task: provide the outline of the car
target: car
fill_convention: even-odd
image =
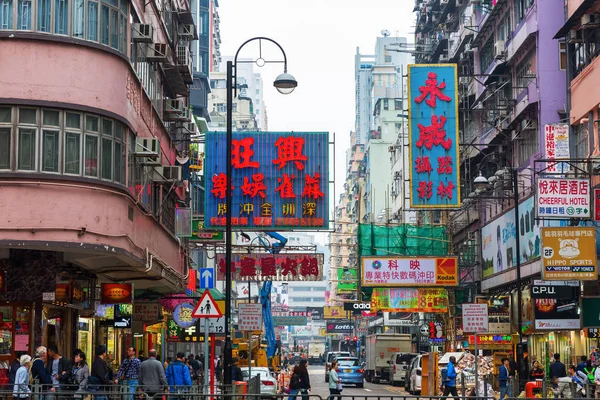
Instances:
[[[407,371],[406,381],[405,388],[408,393],[413,395],[420,394],[421,390],[422,378],[422,355],[417,355],[419,356],[414,357]]]
[[[329,372],[331,364],[333,360],[337,359],[337,357],[349,357],[351,356],[349,352],[337,351],[331,351],[326,354],[325,369],[325,382],[329,382]]]
[[[342,384],[355,384],[359,388],[364,387],[364,370],[358,358],[354,357],[338,357],[337,360],[338,364],[337,371]]]
[[[391,369],[390,374],[390,382],[393,386],[404,385],[406,384],[406,377],[408,368],[413,358],[419,355],[416,353],[408,353],[398,352],[392,354],[389,364]]]
[[[260,374],[260,394],[261,398],[272,398],[277,396],[277,381],[270,371],[268,367],[254,367],[250,368],[250,372],[248,367],[241,368],[243,380],[248,381],[250,374],[252,378]]]

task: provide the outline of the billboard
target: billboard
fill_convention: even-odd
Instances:
[[[520,262],[524,263],[540,256],[541,241],[539,228],[540,222],[535,220],[534,205],[534,198],[530,197],[519,204],[519,211],[518,226],[515,226],[514,207],[482,228],[483,279],[487,278],[493,275],[507,270],[516,266],[516,238],[518,233],[520,243],[521,257]]]
[[[237,281],[281,281],[285,282],[296,281],[322,281],[324,257],[323,253],[281,253],[277,254],[263,253],[237,253],[232,255],[231,263],[233,279]],[[218,272],[217,276],[219,280],[225,280],[225,254],[218,252],[217,257]]]
[[[532,295],[536,286],[546,287],[550,286],[564,287],[566,285],[568,290],[555,293],[550,293],[546,295],[539,295],[532,299],[534,303],[535,330],[556,330],[563,329],[567,330],[580,329],[581,326],[580,317],[578,313],[579,301],[579,282],[575,281],[563,281],[559,282],[541,281],[536,281],[532,287]]]
[[[327,334],[351,334],[353,331],[353,323],[349,320],[340,320],[338,321],[332,321],[327,323],[326,330]]]
[[[386,312],[423,312],[440,313],[448,311],[448,294],[445,288],[374,288],[371,299],[371,312],[381,311]]]
[[[454,286],[458,285],[458,270],[456,257],[388,257],[368,256],[361,259],[362,267],[361,275],[362,281],[362,286],[382,287],[383,286],[393,286],[397,287],[406,286],[412,287],[417,286]]]
[[[409,128],[410,200],[411,208],[458,208],[460,204],[460,196],[458,118],[458,99],[457,68],[455,64],[418,64],[408,66]]]
[[[306,326],[308,322],[306,321],[308,320],[306,316],[300,316],[285,315],[281,316],[273,316],[272,318],[274,326]]]
[[[302,229],[311,230],[328,228],[329,143],[329,134],[325,132],[233,132],[233,138],[231,163],[233,167],[232,182],[233,197],[232,210],[232,227],[253,230],[267,230]],[[204,174],[207,178],[205,196],[205,229],[224,228],[226,220],[226,191],[227,185],[226,166],[228,162],[226,155],[226,132],[206,132]]]
[[[487,304],[488,306],[488,319],[489,321],[487,334],[498,334],[503,335],[511,332],[510,319],[510,296],[495,296],[491,298],[481,297],[476,298],[476,303]]]
[[[338,293],[349,293],[357,291],[357,269],[343,269],[341,268],[337,270],[337,277],[338,281],[337,290]]]
[[[591,218],[591,192],[589,179],[573,178],[539,177],[537,182],[536,203],[536,210],[538,218],[551,219]]]
[[[190,238],[191,241],[208,242],[224,242],[224,232],[220,231],[208,231],[204,230],[204,218],[192,218],[192,234]]]
[[[545,158],[548,160],[570,159],[569,141],[569,124],[545,124]],[[569,164],[564,162],[554,163],[548,162],[545,172],[552,173],[561,173],[569,171]]]
[[[324,319],[341,319],[346,318],[348,314],[347,311],[345,311],[343,306],[325,306],[324,305],[323,310]]]
[[[101,304],[125,304],[132,303],[133,293],[132,284],[102,283],[101,286]],[[59,297],[57,294],[57,299]]]
[[[596,263],[597,263],[596,248],[596,232],[594,227],[541,227],[542,237],[542,257],[543,263],[542,278],[546,280],[596,280],[597,276]]]

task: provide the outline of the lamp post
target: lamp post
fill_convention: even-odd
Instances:
[[[254,37],[244,42],[237,50],[233,61],[227,61],[226,99],[227,103],[226,130],[226,144],[227,148],[226,155],[228,161],[226,167],[227,182],[226,199],[225,264],[225,335],[224,360],[224,384],[229,386],[232,382],[232,347],[230,327],[231,309],[232,274],[231,262],[232,254],[232,166],[233,116],[233,99],[234,93],[237,89],[237,72],[238,56],[242,48],[247,44],[254,41],[259,41],[259,57],[252,61],[238,61],[244,63],[252,62],[261,67],[268,63],[284,63],[283,73],[278,76],[274,82],[274,87],[282,94],[291,94],[298,84],[294,77],[287,73],[287,57],[282,47],[272,39],[265,37]],[[283,60],[266,61],[262,56],[262,41],[270,42],[276,45],[281,51],[283,55]]]

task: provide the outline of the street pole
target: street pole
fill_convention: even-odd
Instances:
[[[514,222],[516,230],[516,242],[515,246],[516,252],[516,259],[517,291],[517,310],[518,314],[517,318],[518,330],[518,342],[519,346],[523,342],[522,337],[522,296],[521,273],[520,250],[519,212],[519,204],[518,181],[518,173],[516,168],[512,168],[513,193],[515,205],[514,209],[515,213]]]
[[[208,389],[210,380],[209,373],[209,365],[210,359],[209,350],[210,352],[209,343],[209,319],[205,317],[204,332],[204,340],[205,344],[204,359],[204,380],[203,384],[206,391],[202,391],[201,393],[208,393]]]
[[[227,177],[226,200],[225,262],[225,330],[224,363],[224,385],[231,385],[232,381],[232,345],[230,332],[231,314],[232,269],[231,263],[232,251],[232,168],[231,162],[232,158],[233,122],[232,124],[233,100],[233,65],[232,61],[227,61],[227,80],[226,85],[227,89],[226,100],[227,98],[226,139],[226,173]]]
[[[477,330],[475,330],[474,335],[474,343],[475,363],[475,393],[477,397],[479,395],[478,390],[479,390],[478,379],[479,378],[478,373],[478,347],[477,349],[478,334]]]

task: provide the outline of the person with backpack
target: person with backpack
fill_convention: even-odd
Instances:
[[[40,346],[35,350],[36,357],[32,360],[30,369],[29,378],[30,384],[33,384],[37,381],[42,387],[42,391],[48,391],[54,392],[55,390],[52,379],[45,366],[45,363],[47,359],[47,350],[45,346]]]
[[[296,368],[296,372],[299,376],[299,381],[297,386],[298,392],[302,394],[302,400],[309,400],[309,396],[308,393],[311,389],[310,379],[307,368],[307,359],[302,359],[299,364]]]
[[[456,386],[456,380],[457,374],[455,369],[456,359],[454,356],[451,356],[447,365],[447,381],[446,379],[443,395],[444,398],[451,394],[452,394],[452,397],[458,397]]]
[[[595,381],[595,377],[596,367],[592,365],[592,362],[589,358],[586,362],[586,366],[584,367],[583,372],[586,376],[588,380],[588,383],[594,385]]]
[[[338,400],[342,400],[340,395],[342,391],[342,387],[341,380],[338,375],[337,370],[338,364],[337,360],[333,360],[330,367],[329,376],[329,389],[330,395],[328,400],[335,400],[336,396]]]
[[[16,371],[13,389],[13,398],[18,399],[16,398],[24,399],[28,398],[31,394],[31,390],[29,387],[29,369],[31,365],[31,356],[25,354],[20,357],[19,362],[20,366]]]
[[[176,354],[176,360],[174,361],[167,367],[166,374],[167,381],[170,386],[170,393],[183,393],[189,391],[192,385],[192,380],[188,366],[184,363],[185,355],[182,351]]]
[[[499,400],[503,400],[508,394],[510,389],[509,384],[509,379],[510,373],[509,375],[510,362],[508,358],[505,357],[501,359],[502,364],[499,369],[499,377],[498,375],[499,387],[500,393]]]

